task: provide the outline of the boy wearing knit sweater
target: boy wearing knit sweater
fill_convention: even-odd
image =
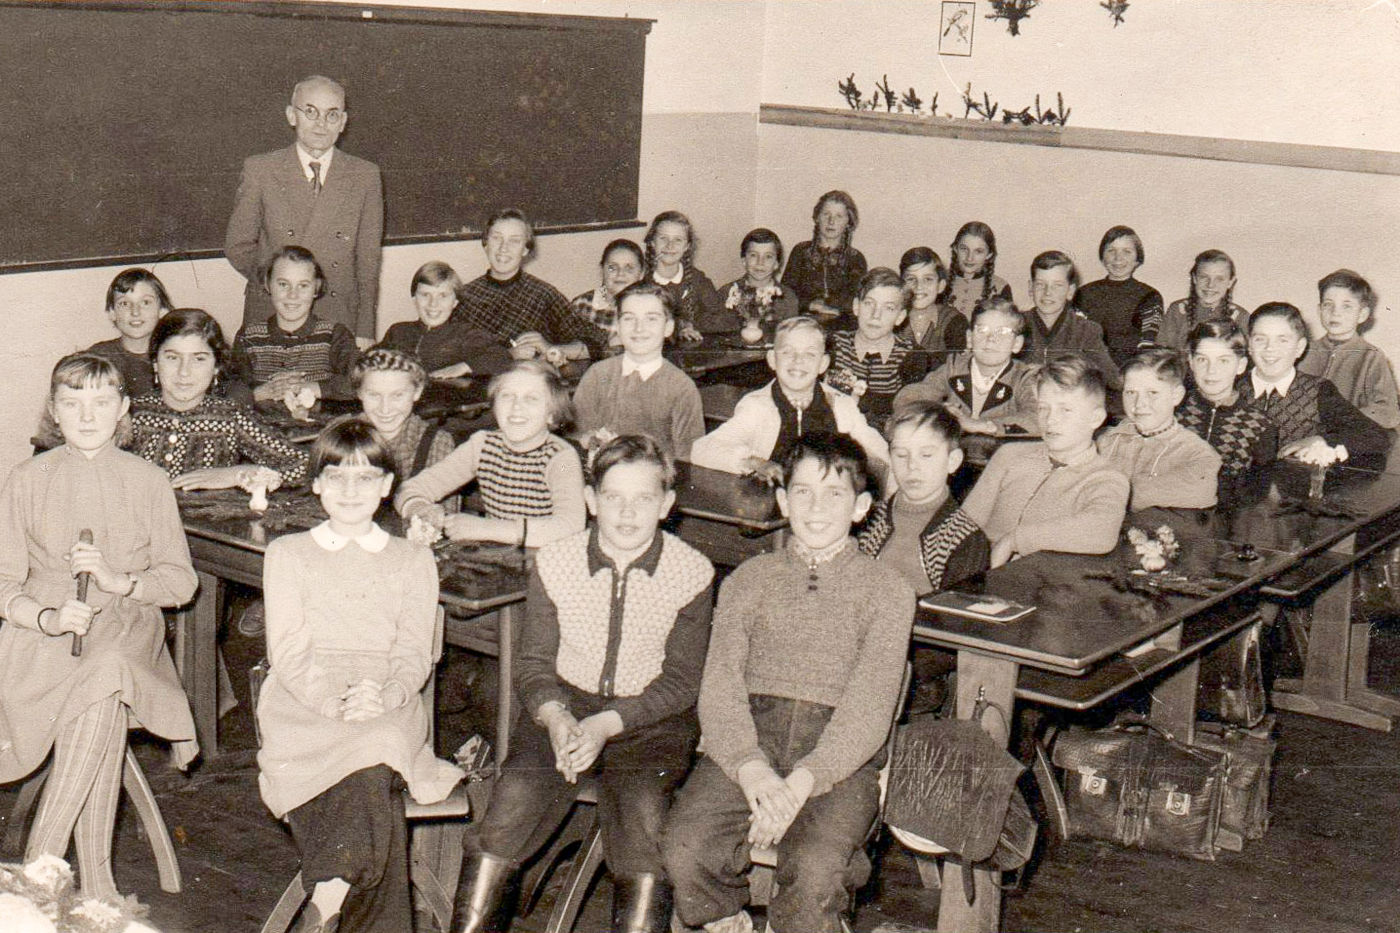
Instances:
[[[1390,362],[1382,351],[1360,336],[1359,329],[1371,319],[1377,303],[1376,293],[1366,280],[1352,270],[1340,269],[1319,280],[1319,315],[1326,332],[1321,340],[1310,341],[1309,348],[1297,367],[1300,372],[1326,379],[1334,384],[1341,395],[1383,428],[1390,430],[1400,427],[1400,400]]]
[[[518,647],[515,688],[524,711],[484,815],[476,824],[474,856],[463,869],[456,910],[456,933],[480,933],[491,928],[509,876],[554,834],[571,809],[579,776],[595,776],[604,852],[615,890],[612,929],[618,933],[663,933],[670,928],[670,886],[665,882],[660,847],[661,828],[673,791],[687,771],[699,732],[695,706],[710,629],[713,569],[706,557],[657,526],[674,504],[674,469],[653,439],[626,434],[603,445],[594,456],[586,498],[596,526],[540,548],[530,579],[525,620]]]
[[[1367,469],[1381,466],[1392,441],[1392,435],[1346,400],[1330,381],[1298,371],[1296,365],[1308,347],[1307,329],[1299,309],[1285,302],[1268,302],[1256,309],[1249,321],[1249,349],[1252,367],[1240,390],[1242,399],[1271,418],[1278,427],[1279,458],[1309,459],[1324,446],[1344,445],[1353,464]]]
[[[868,866],[857,852],[877,813],[880,755],[896,704],[912,620],[914,593],[897,571],[858,552],[849,530],[870,508],[864,454],[851,438],[820,431],[797,439],[786,458],[778,501],[791,526],[789,547],[745,561],[721,586],[698,703],[704,754],[673,803],[663,841],[664,860],[676,893],[675,910],[684,924],[712,931],[750,931],[745,875],[749,846],[776,846],[780,886],[768,908],[769,929],[783,933],[840,933],[840,909]]]
[[[881,478],[888,467],[888,447],[879,433],[869,425],[853,397],[817,382],[831,363],[822,326],[813,317],[801,315],[780,321],[775,331],[774,346],[767,354],[767,363],[775,374],[775,381],[740,398],[732,418],[694,443],[691,459],[696,465],[732,473],[754,474],[775,482],[783,473],[777,462],[800,437],[811,432],[838,432],[855,439]]]
[[[990,565],[997,568],[1016,555],[1024,556],[1043,550],[1098,554],[1108,553],[1117,542],[1130,494],[1129,480],[1096,451],[1093,434],[1105,417],[1105,375],[1083,355],[1072,354],[1051,359],[1041,371],[1038,385],[1037,420],[1042,442],[1007,444],[996,451],[962,508],[979,525],[993,543]]]
[[[1127,418],[1103,434],[1097,444],[1099,452],[1113,467],[1129,477],[1131,488],[1130,506],[1134,511],[1154,507],[1177,508],[1208,508],[1216,504],[1221,457],[1209,443],[1177,422],[1174,409],[1185,398],[1184,365],[1176,350],[1157,347],[1141,350],[1128,361],[1124,370],[1123,400]]]
[[[1240,378],[1248,367],[1247,339],[1234,320],[1224,318],[1202,322],[1191,330],[1187,344],[1193,385],[1177,408],[1176,415],[1180,423],[1214,447],[1222,459],[1218,483],[1222,489],[1249,474],[1251,470],[1264,467],[1276,458],[1279,431],[1270,418],[1240,398]]]
[[[663,356],[664,341],[674,333],[677,307],[672,291],[653,282],[644,281],[631,284],[618,294],[617,330],[625,352],[592,365],[585,373],[574,394],[577,430],[584,445],[591,448],[621,434],[645,434],[653,438],[672,459],[690,460],[692,444],[704,434],[704,416],[700,393],[692,379]]]

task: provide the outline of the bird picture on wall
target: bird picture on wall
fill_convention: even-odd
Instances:
[[[938,50],[940,55],[967,56],[972,55],[972,45],[975,17],[975,3],[968,0],[944,0],[941,5],[940,33]]]

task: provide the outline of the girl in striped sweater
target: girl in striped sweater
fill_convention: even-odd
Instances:
[[[395,508],[407,521],[417,517],[455,540],[477,540],[537,547],[581,530],[585,523],[582,467],[577,453],[569,443],[552,432],[572,421],[572,404],[554,368],[538,360],[523,360],[492,380],[489,390],[498,429],[478,431],[448,456],[404,483],[395,498]],[[469,513],[447,514],[438,501],[476,479],[484,505],[485,516]]]

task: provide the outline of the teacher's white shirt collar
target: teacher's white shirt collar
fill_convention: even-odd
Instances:
[[[298,142],[295,147],[304,177],[309,181],[313,180],[313,173],[310,167],[311,161],[317,161],[320,165],[319,172],[322,186],[324,187],[332,160],[336,150],[334,146],[318,157],[312,157]]]
[[[333,552],[341,550],[353,540],[365,551],[376,554],[384,550],[389,541],[389,534],[376,524],[372,524],[371,530],[360,536],[352,538],[336,533],[331,527],[328,520],[310,529],[310,535],[317,544],[324,549]]]

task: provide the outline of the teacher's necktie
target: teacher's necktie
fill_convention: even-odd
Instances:
[[[319,195],[322,189],[321,171],[321,164],[317,161],[312,161],[308,164],[312,172],[311,184],[313,193]]]

